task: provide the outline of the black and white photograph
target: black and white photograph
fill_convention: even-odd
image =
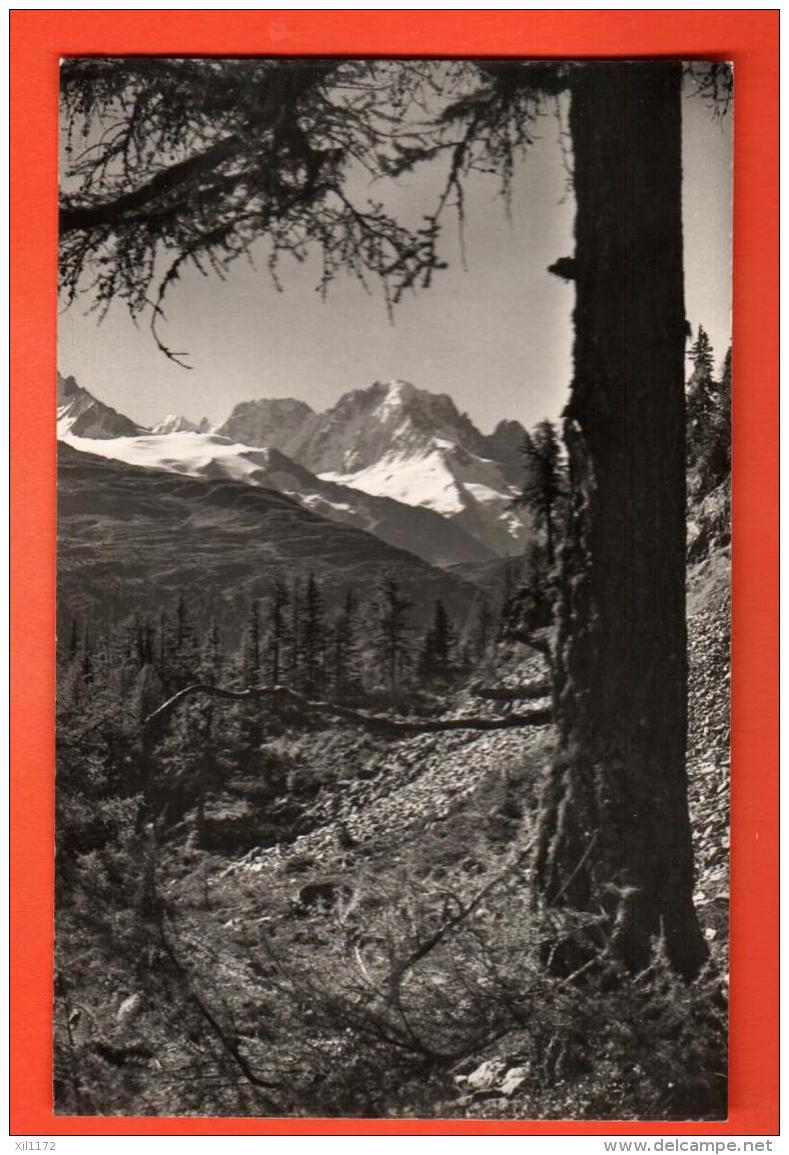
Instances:
[[[66,56],[60,64],[56,864],[52,1087],[55,1113],[73,1116],[502,1120],[725,1120],[728,1111],[729,727],[733,67],[723,61],[141,56]]]

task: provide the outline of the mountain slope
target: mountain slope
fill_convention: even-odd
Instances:
[[[134,466],[162,470],[205,479],[225,478],[275,490],[293,498],[306,509],[330,520],[365,530],[398,549],[406,549],[431,564],[452,564],[486,560],[493,552],[456,524],[427,509],[400,503],[320,479],[276,449],[256,448],[236,443],[218,435],[193,432],[175,432],[134,437],[118,437],[100,442],[66,435],[64,440],[76,450],[122,461]]]
[[[366,592],[383,576],[395,578],[414,602],[415,621],[425,621],[432,615],[434,600],[441,596],[457,619],[462,621],[474,592],[464,581],[431,567],[406,551],[392,548],[369,533],[325,520],[281,493],[225,479],[202,480],[133,466],[78,451],[66,443],[59,446],[58,529],[58,594],[62,610],[94,616],[124,616],[136,609],[151,612],[185,592],[197,616],[217,616],[228,628],[237,629],[245,619],[250,598],[267,595],[275,576],[303,578],[313,571],[329,599],[342,597],[348,588]]]
[[[134,437],[147,431],[96,398],[86,390],[80,387],[72,376],[64,377],[57,373],[57,433],[59,438],[68,435],[94,439],[108,439],[118,437]]]
[[[502,422],[490,437],[482,435],[465,414],[460,414],[449,395],[429,393],[401,380],[346,393],[329,411],[318,415],[302,402],[291,400],[263,400],[239,404],[218,432],[250,445],[272,445],[326,480],[414,506],[423,506],[453,521],[498,554],[518,551],[523,547],[530,531],[522,512],[508,508],[517,491],[517,444],[523,440],[523,428],[516,422]]]

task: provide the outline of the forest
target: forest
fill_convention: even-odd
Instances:
[[[678,62],[580,67],[561,62],[465,63],[457,75],[424,65],[136,60],[74,60],[63,66],[62,95],[69,133],[103,115],[112,125],[75,165],[79,186],[61,197],[61,276],[67,304],[88,295],[99,310],[117,300],[148,320],[163,357],[180,360],[164,339],[164,302],[189,262],[219,276],[262,235],[272,243],[272,276],[282,255],[321,247],[326,289],[341,269],[383,279],[388,305],[441,272],[437,238],[450,196],[462,214],[463,181],[481,165],[502,172],[503,192],[547,102],[567,94],[576,204],[575,253],[554,270],[575,283],[574,374],[561,430],[543,421],[524,437],[521,497],[533,530],[524,555],[471,567],[461,578],[468,600],[406,590],[394,575],[341,587],[315,572],[275,572],[252,597],[226,583],[233,620],[206,605],[198,578],[168,602],[146,588],[144,557],[127,589],[111,581],[111,599],[61,598],[58,641],[57,908],[54,1093],[59,1113],[87,1114],[714,1119],[726,1117],[730,352],[719,367],[703,327],[689,335],[683,300],[680,134],[683,69]],[[414,231],[390,217],[383,202],[360,209],[342,178],[349,154],[391,178],[443,157],[449,175],[435,215]],[[716,64],[695,73],[696,93],[724,116],[731,96],[731,73]],[[89,589],[81,553],[65,539],[60,590]],[[432,116],[408,142],[392,136],[397,114],[412,106]]]

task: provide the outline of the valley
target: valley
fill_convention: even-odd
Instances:
[[[414,605],[416,622],[428,620],[436,598],[442,598],[452,613],[465,621],[475,588],[446,570],[430,566],[408,550],[395,548],[370,533],[319,516],[276,489],[249,485],[225,477],[199,479],[161,470],[146,469],[78,451],[65,442],[59,452],[58,525],[58,597],[63,621],[72,617],[117,620],[133,612],[171,609],[182,592],[188,596],[196,617],[205,624],[214,616],[236,637],[245,622],[251,601],[269,595],[276,578],[305,579],[313,573],[329,602],[340,603],[349,591],[368,591],[385,575],[398,583]]]

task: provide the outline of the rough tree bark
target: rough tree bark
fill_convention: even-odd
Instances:
[[[539,890],[547,906],[611,913],[610,932],[619,957],[634,971],[648,962],[651,938],[663,934],[673,968],[688,978],[695,975],[707,954],[692,901],[693,865],[686,782],[687,680],[685,600],[685,507],[684,318],[681,204],[681,67],[675,62],[580,67],[573,81],[571,114],[576,212],[574,381],[565,416],[571,490],[568,537],[563,551],[554,704],[560,743],[543,798],[536,873]]]

